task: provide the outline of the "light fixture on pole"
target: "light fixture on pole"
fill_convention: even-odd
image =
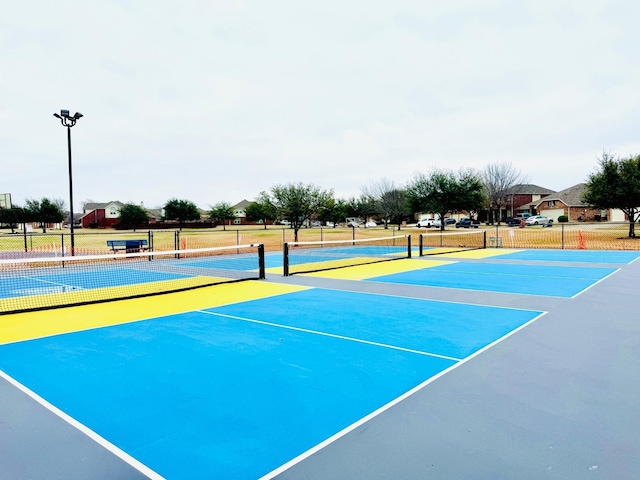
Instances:
[[[71,145],[71,129],[83,115],[77,112],[72,117],[68,110],[61,109],[60,114],[55,113],[52,115],[61,120],[61,124],[65,127],[67,127],[68,151],[68,168],[69,186],[70,208],[70,218],[71,240],[71,256],[75,254],[74,223],[73,198],[72,162]]]

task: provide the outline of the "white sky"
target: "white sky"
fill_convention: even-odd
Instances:
[[[326,0],[318,3],[301,0],[183,0],[179,2],[137,0],[0,0],[0,193],[11,193],[14,204],[23,204],[25,198],[60,198],[69,202],[66,131],[52,114],[62,108],[85,114],[72,130],[74,211],[86,200],[134,202],[157,208],[173,197],[190,200],[205,209],[222,200],[233,204],[245,198],[251,200],[277,183],[311,182],[344,198],[360,195],[361,188],[385,177],[402,186],[418,171],[428,173],[433,167],[482,169],[491,162],[510,162],[534,184],[559,191],[587,179],[603,149],[620,156],[640,153],[640,3],[635,0],[452,0]]]

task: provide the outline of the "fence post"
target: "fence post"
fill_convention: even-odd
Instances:
[[[64,234],[61,234],[61,256],[65,257],[65,249],[64,238]]]
[[[564,236],[565,231],[564,226],[565,226],[563,222],[561,225],[561,239],[562,249],[566,248],[565,247]]]

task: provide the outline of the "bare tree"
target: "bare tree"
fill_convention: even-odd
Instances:
[[[501,218],[500,211],[508,205],[508,190],[512,187],[520,183],[527,183],[528,179],[524,176],[522,172],[514,167],[510,162],[495,162],[487,165],[482,172],[482,176],[489,215],[488,220],[492,223],[494,219],[499,223]]]
[[[368,185],[361,187],[362,197],[364,199],[368,199],[375,211],[374,213],[380,216],[380,220],[383,221],[385,228],[387,228],[390,217],[393,212],[391,210],[395,204],[390,201],[393,197],[392,192],[399,190],[392,180],[383,177],[379,180],[372,182]]]

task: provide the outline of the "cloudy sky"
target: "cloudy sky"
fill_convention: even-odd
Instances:
[[[435,167],[457,170],[468,167],[483,169],[488,163],[509,162],[535,184],[558,191],[585,180],[604,150],[622,156],[640,153],[640,3],[635,0],[453,0],[324,0],[219,0],[170,2],[159,0],[0,0],[0,193],[12,193],[13,203],[22,204],[26,198],[69,198],[66,131],[52,115],[62,108],[85,114],[72,130],[74,210],[87,200],[142,203],[149,208],[163,205],[170,198],[190,199],[203,209],[219,202],[237,203],[277,184],[303,182],[334,190],[337,197],[359,196],[361,188],[386,177],[402,187],[417,172],[428,172]]]

